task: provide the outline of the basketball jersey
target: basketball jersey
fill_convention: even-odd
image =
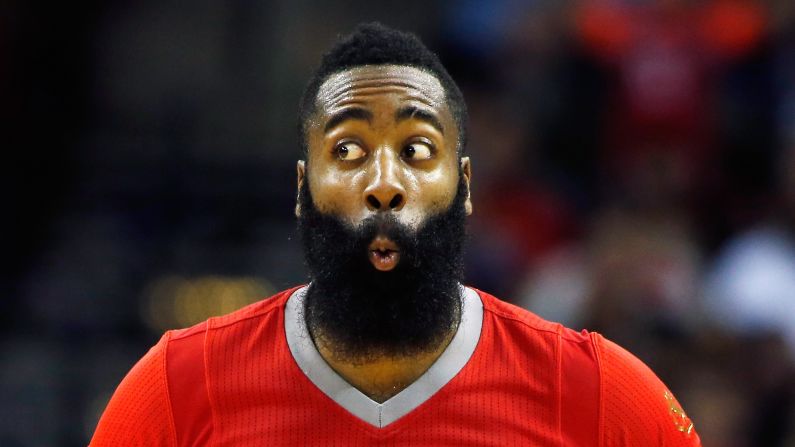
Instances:
[[[453,339],[436,362],[418,380],[382,404],[372,400],[345,381],[325,363],[310,339],[303,316],[304,287],[299,286],[225,316],[213,318],[191,328],[167,332],[125,377],[110,400],[91,442],[91,446],[359,446],[370,445],[509,446],[665,446],[670,447],[701,446],[693,425],[669,391],[645,365],[623,349],[595,333],[572,331],[475,289],[464,288],[461,322]]]

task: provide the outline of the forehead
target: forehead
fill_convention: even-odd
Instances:
[[[387,95],[396,95],[400,101],[415,101],[435,109],[442,113],[449,113],[446,101],[445,91],[440,82],[434,75],[414,67],[395,65],[366,65],[356,67],[332,74],[319,88],[316,101],[317,110],[321,113],[329,113],[336,109],[357,103],[361,104],[377,100]]]

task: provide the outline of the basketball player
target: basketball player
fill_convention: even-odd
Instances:
[[[462,285],[462,253],[466,216],[473,212],[470,197],[471,162],[464,154],[466,139],[466,108],[459,89],[437,59],[415,36],[372,24],[360,26],[327,53],[305,92],[300,111],[303,160],[297,162],[298,193],[296,211],[311,283],[285,291],[231,314],[215,318],[187,329],[170,331],[138,362],[119,386],[101,418],[90,445],[99,446],[461,445],[584,446],[700,446],[693,424],[664,384],[641,361],[596,333],[576,332],[542,319],[485,293]]]

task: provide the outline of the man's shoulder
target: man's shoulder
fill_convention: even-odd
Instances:
[[[617,344],[600,336],[597,340],[601,379],[603,434],[604,446],[621,445],[623,440],[632,439],[635,445],[650,445],[664,439],[664,445],[675,447],[687,447],[700,446],[699,436],[694,429],[694,425],[670,390],[645,363]]]
[[[672,447],[695,447],[701,444],[692,422],[672,393],[648,366],[630,352],[596,332],[576,331],[546,320],[529,311],[503,301],[485,292],[478,291],[483,302],[484,310],[495,317],[495,324],[502,326],[501,337],[511,334],[515,352],[519,353],[535,349],[544,349],[556,358],[561,389],[560,399],[563,429],[572,437],[582,436],[583,441],[577,445],[592,445],[592,433],[599,433],[598,445],[609,447],[632,445],[664,445]]]
[[[303,286],[298,285],[279,292],[269,297],[260,300],[227,314],[219,316],[212,317],[190,327],[181,329],[176,329],[169,331],[169,341],[172,342],[192,337],[196,335],[205,333],[208,329],[211,330],[232,326],[251,319],[269,315],[272,311],[283,308],[290,296],[298,289]]]
[[[578,331],[568,328],[559,323],[547,320],[528,310],[502,300],[486,292],[473,288],[479,295],[483,303],[484,310],[488,312],[501,321],[508,323],[512,322],[521,326],[527,331],[538,334],[553,334],[559,338],[561,343],[588,344],[594,343],[593,339],[597,334],[590,332],[586,330]]]
[[[218,330],[224,330],[227,335],[234,333],[238,338],[231,337],[239,342],[239,336],[253,335],[245,323],[259,318],[261,322],[265,319],[279,317],[281,313],[273,311],[283,309],[287,301],[294,292],[302,286],[295,286],[258,301],[228,314],[213,317],[187,328],[167,331],[159,349],[165,350],[169,359],[186,359],[186,362],[177,362],[171,360],[170,365],[184,364],[191,368],[192,363],[200,362],[205,354],[205,341],[209,333],[218,334]],[[216,342],[222,340],[217,338]],[[228,336],[221,339],[228,339]]]

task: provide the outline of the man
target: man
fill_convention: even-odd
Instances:
[[[92,441],[92,446],[147,445],[371,445],[699,446],[692,424],[668,390],[638,359],[596,334],[574,332],[505,303],[488,294],[461,285],[465,217],[473,211],[469,196],[472,163],[463,154],[466,138],[466,109],[460,91],[437,59],[414,36],[373,24],[361,26],[327,53],[305,93],[300,112],[304,159],[297,164],[298,194],[296,212],[312,283],[294,288],[228,315],[212,319],[188,329],[167,332],[122,381],[103,415]]]

